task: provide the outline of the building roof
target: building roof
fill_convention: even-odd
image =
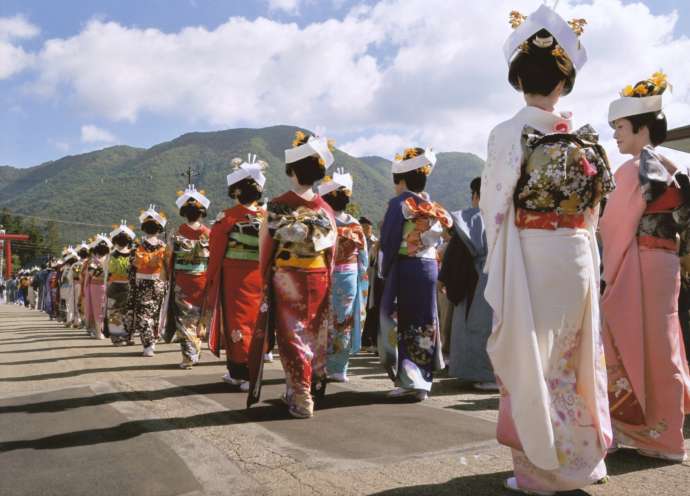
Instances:
[[[685,152],[690,154],[690,125],[668,130],[666,141],[661,146]]]

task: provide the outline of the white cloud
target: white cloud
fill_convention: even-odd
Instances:
[[[38,35],[40,31],[38,27],[30,23],[22,16],[16,16],[12,17],[0,17],[0,80],[6,79],[19,73],[31,65],[34,59],[33,55],[28,53],[22,48],[16,44],[16,40],[29,39]]]
[[[13,17],[0,17],[0,40],[23,39],[29,39],[35,37],[40,33],[40,29],[36,26],[28,21],[24,16],[18,15]]]
[[[400,152],[409,145],[412,141],[411,137],[392,133],[390,134],[382,133],[366,136],[362,136],[338,146],[340,149],[353,156],[360,157],[364,156],[377,155],[389,158]]]
[[[69,143],[64,141],[50,139],[47,141],[59,151],[63,153],[65,153],[69,151],[71,147]]]
[[[298,13],[301,2],[301,0],[268,0],[269,11],[282,11],[294,15]]]
[[[105,129],[98,127],[94,125],[83,125],[81,128],[81,141],[85,143],[114,143],[118,141],[116,137],[112,133]]]
[[[507,84],[507,66],[502,56],[502,44],[510,32],[508,12],[516,8],[527,14],[540,3],[535,0],[496,0],[458,3],[445,0],[383,0],[373,6],[358,4],[343,18],[303,26],[266,19],[232,18],[211,31],[197,26],[170,33],[95,20],[71,38],[47,40],[38,56],[34,89],[45,96],[60,95],[66,90],[80,110],[114,121],[135,121],[143,112],[189,120],[190,129],[200,125],[214,127],[257,126],[285,123],[313,127],[323,123],[332,134],[352,137],[344,146],[352,153],[390,155],[408,145],[433,145],[436,150],[463,150],[484,156],[488,133],[495,124],[513,115],[523,104],[522,97]],[[566,18],[584,17],[589,21],[582,38],[591,58],[579,76],[573,94],[562,100],[560,108],[574,111],[578,123],[591,122],[610,145],[610,131],[606,122],[607,106],[623,85],[640,80],[661,67],[669,74],[675,90],[666,109],[671,127],[690,122],[690,39],[675,32],[677,14],[653,15],[643,2],[624,3],[620,0],[593,0],[588,4],[562,0],[558,9]],[[286,12],[300,7],[299,0],[285,0],[272,6]],[[609,148],[615,162],[622,159]]]

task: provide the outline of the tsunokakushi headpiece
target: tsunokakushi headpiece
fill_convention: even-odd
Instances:
[[[79,257],[76,251],[73,246],[70,245],[63,250],[62,255],[63,261],[67,261],[71,259],[78,259]]]
[[[249,154],[246,162],[239,158],[233,159],[231,163],[235,169],[227,177],[227,182],[228,186],[231,186],[246,178],[250,178],[263,190],[266,180],[266,178],[263,172],[267,169],[268,163],[262,160],[257,160],[256,155]]]
[[[552,35],[548,37],[535,37],[531,42],[536,48],[552,48],[552,54],[556,57],[560,57],[565,53],[577,70],[581,69],[587,60],[587,54],[579,39],[587,22],[583,19],[574,19],[567,22],[552,9],[545,5],[541,5],[537,10],[528,16],[523,15],[516,11],[510,13],[510,23],[514,30],[505,42],[503,49],[506,61],[509,65],[518,50],[528,52],[530,48],[530,38],[543,29]]]
[[[177,208],[182,208],[186,204],[191,201],[195,201],[200,208],[208,209],[210,204],[210,200],[205,196],[205,191],[202,190],[200,191],[196,189],[194,184],[188,186],[184,192],[178,192],[178,197],[176,201]]]
[[[136,236],[132,228],[128,226],[126,220],[121,220],[120,225],[113,225],[114,230],[109,235],[111,240],[117,236],[122,233],[126,234],[130,239],[130,240],[134,240]]]
[[[147,210],[142,210],[139,217],[139,220],[142,225],[146,220],[151,220],[157,223],[164,228],[167,223],[167,218],[163,212],[157,212],[155,204],[150,204]]]
[[[421,153],[415,148],[407,148],[402,155],[397,154],[392,164],[392,174],[400,174],[412,171],[418,169],[422,169],[422,171],[426,176],[430,175],[436,163],[437,158],[431,147],[429,147]]]
[[[99,244],[104,243],[109,247],[107,248],[112,248],[112,243],[108,237],[105,233],[99,233],[94,236],[89,246],[89,248],[94,248],[98,246]]]
[[[308,136],[302,131],[297,131],[295,139],[293,142],[293,147],[285,150],[285,163],[290,164],[311,156],[317,156],[319,159],[319,163],[324,169],[328,169],[334,162],[334,157],[332,153],[333,146],[333,142],[324,137]]]
[[[671,87],[667,80],[667,76],[661,71],[656,71],[651,77],[644,81],[638,82],[635,86],[629,85],[621,90],[619,99],[612,101],[609,108],[608,121],[612,127],[615,120],[625,117],[661,111],[663,107],[662,95],[667,88]]]
[[[337,168],[332,177],[329,176],[325,176],[318,188],[319,195],[323,196],[337,190],[344,188],[347,194],[351,194],[353,187],[353,179],[351,173],[345,173],[344,168]]]

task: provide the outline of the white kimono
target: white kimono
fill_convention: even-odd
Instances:
[[[515,224],[514,192],[521,173],[523,153],[520,136],[526,124],[545,134],[571,132],[570,113],[552,113],[527,105],[511,119],[500,124],[490,133],[486,166],[482,178],[480,207],[485,224],[488,248],[485,270],[489,274],[485,295],[494,313],[492,334],[486,346],[495,372],[509,398],[509,409],[499,415],[499,441],[503,423],[512,423],[519,442],[513,453],[518,479],[518,455],[530,469],[530,475],[539,472],[541,490],[566,490],[584,486],[606,474],[603,459],[611,437],[603,347],[600,339],[598,307],[599,259],[595,235],[597,212],[587,213],[587,229],[519,230]],[[563,412],[563,395],[574,396],[572,411]],[[587,425],[561,420],[563,415],[575,415]],[[573,353],[580,357],[574,365],[563,362]],[[553,385],[561,381],[565,386],[558,391]],[[578,442],[590,447],[582,451],[577,446]]]

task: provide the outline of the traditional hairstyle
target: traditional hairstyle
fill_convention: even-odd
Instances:
[[[401,180],[405,180],[406,186],[411,192],[419,193],[423,191],[426,186],[427,179],[432,169],[432,165],[428,164],[424,166],[404,173],[393,173],[393,179],[395,184],[399,184]],[[406,149],[402,156],[396,156],[396,160],[406,160],[424,154],[425,150],[418,147]]]
[[[295,175],[299,184],[309,186],[314,184],[325,176],[325,162],[320,156],[312,155],[291,163],[286,164],[285,172],[289,176]],[[292,144],[293,148],[306,144],[311,136],[301,131],[297,131]],[[327,145],[332,152],[333,144],[330,140]]]
[[[472,193],[478,195],[476,196],[480,196],[481,186],[481,177],[477,177],[472,180],[470,184],[470,188]]]
[[[527,94],[549,95],[561,81],[565,81],[563,95],[569,94],[572,90],[576,77],[576,68],[567,53],[559,46],[549,31],[541,29],[522,44],[510,63],[508,78],[511,85],[517,90]]]

